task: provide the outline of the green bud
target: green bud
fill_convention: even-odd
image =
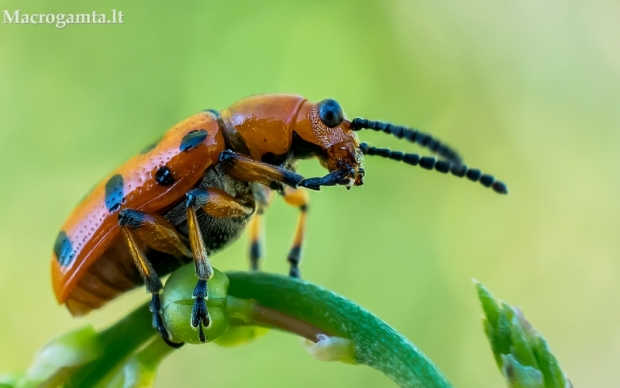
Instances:
[[[492,327],[497,326],[498,318],[499,320],[500,311],[499,307],[492,294],[479,282],[475,279],[472,280],[476,286],[478,294],[479,299],[482,305],[483,310],[487,320]]]
[[[16,387],[19,381],[22,377],[24,373],[9,373],[1,375],[0,376],[0,388],[11,388]]]
[[[570,382],[560,367],[557,361],[549,349],[545,340],[531,325],[525,318],[520,310],[505,303],[498,304],[490,292],[481,284],[476,282],[479,298],[482,304],[485,315],[483,319],[484,328],[499,367],[511,388],[562,388],[571,387]]]
[[[97,385],[96,388],[117,388],[140,387],[146,388],[154,386],[158,368],[162,361],[175,350],[170,347],[158,338],[156,338],[137,353],[131,356],[127,359]]]
[[[155,382],[156,374],[156,369],[152,369],[144,365],[136,356],[133,356],[128,359],[121,366],[111,377],[103,380],[96,388],[102,388],[106,387],[111,388],[144,387],[153,387]]]
[[[174,340],[194,344],[200,344],[197,329],[191,326],[191,315],[194,299],[192,295],[197,282],[193,264],[188,264],[175,271],[166,282],[162,296],[163,319]],[[210,328],[205,328],[205,333],[207,337],[207,342],[213,341],[227,331],[229,327],[229,319],[227,311],[227,294],[229,282],[225,274],[215,269],[214,274],[207,284],[208,288],[207,306],[211,322]]]
[[[502,365],[503,363],[502,371],[507,381],[509,387],[514,388],[545,388],[545,386],[542,372],[535,368],[530,366],[525,366],[515,359],[512,354],[507,355],[502,355]]]
[[[323,334],[318,334],[316,343],[306,339],[302,340],[302,346],[313,356],[318,360],[323,361],[338,361],[351,364],[357,364],[354,355],[354,349],[353,342],[347,339],[335,336],[331,337]]]
[[[538,368],[538,364],[532,349],[536,344],[529,341],[526,335],[520,319],[517,315],[513,315],[513,318],[511,322],[511,335],[512,353],[522,366],[523,365]]]
[[[70,377],[77,367],[85,364],[96,359],[101,355],[102,351],[101,345],[97,334],[91,325],[62,335],[53,339],[41,348],[37,353],[33,362],[16,386],[23,387],[54,386],[62,385]]]

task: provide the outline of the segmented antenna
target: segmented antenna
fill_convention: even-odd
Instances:
[[[443,144],[438,140],[434,138],[430,135],[419,131],[418,130],[383,122],[369,120],[361,118],[354,118],[351,123],[351,129],[355,131],[362,129],[370,129],[383,132],[394,136],[399,139],[404,138],[411,143],[415,143],[432,151],[453,164],[458,165],[462,164],[462,159],[458,153],[447,145]]]
[[[478,169],[469,168],[463,164],[454,164],[448,161],[441,160],[437,160],[433,157],[423,157],[417,154],[411,153],[404,153],[400,151],[395,151],[385,148],[378,148],[363,142],[360,144],[360,148],[365,155],[375,156],[379,156],[397,161],[401,161],[412,166],[419,166],[428,170],[434,170],[444,174],[449,172],[458,177],[465,177],[474,182],[479,182],[484,186],[491,189],[500,194],[508,194],[507,186],[503,182],[496,180],[494,176],[488,174],[484,174]]]

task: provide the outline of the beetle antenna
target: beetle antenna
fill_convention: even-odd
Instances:
[[[496,192],[500,194],[508,194],[507,186],[503,182],[496,180],[494,176],[488,174],[484,174],[478,169],[469,168],[463,164],[454,164],[449,161],[438,160],[434,157],[423,157],[418,154],[410,153],[404,153],[400,151],[393,151],[387,148],[378,148],[362,142],[360,148],[364,155],[379,156],[390,159],[403,162],[413,166],[419,166],[428,170],[434,170],[444,174],[449,172],[458,177],[465,177],[474,182],[480,182],[483,186],[492,188]]]
[[[462,159],[458,153],[447,145],[434,138],[430,135],[411,128],[407,128],[403,126],[394,125],[390,123],[369,120],[361,118],[356,118],[351,121],[351,129],[355,131],[362,129],[371,129],[377,131],[381,131],[388,134],[391,134],[399,139],[403,138],[412,143],[416,143],[422,147],[427,148],[453,164],[458,165],[462,163]]]

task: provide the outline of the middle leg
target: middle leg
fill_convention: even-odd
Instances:
[[[199,338],[201,342],[206,342],[207,338],[203,330],[211,327],[211,321],[209,316],[206,302],[208,298],[208,289],[207,282],[213,277],[213,269],[209,261],[207,249],[200,228],[195,208],[201,208],[206,213],[215,217],[241,217],[250,214],[255,210],[238,202],[233,197],[218,189],[207,188],[190,190],[186,195],[186,212],[188,232],[192,254],[194,259],[195,269],[198,280],[193,292],[194,303],[192,309],[191,326],[198,329]]]
[[[300,211],[296,230],[291,249],[289,252],[287,259],[290,265],[289,276],[299,278],[300,274],[299,266],[301,262],[301,254],[303,241],[304,241],[306,225],[306,218],[309,200],[307,192],[297,189],[285,188],[283,198],[287,204],[297,207]]]

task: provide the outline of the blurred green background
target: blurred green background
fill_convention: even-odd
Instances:
[[[70,25],[61,30],[49,25],[0,25],[0,372],[25,369],[37,348],[53,336],[91,322],[100,329],[148,298],[141,289],[83,319],[74,319],[54,300],[49,275],[51,248],[59,228],[75,204],[103,176],[180,120],[204,108],[222,108],[248,95],[266,92],[294,92],[316,101],[328,96],[338,99],[350,117],[360,116],[416,126],[460,149],[467,163],[496,175],[510,186],[510,196],[504,197],[469,182],[380,159],[366,158],[367,180],[363,189],[328,188],[312,195],[303,276],[344,295],[372,311],[415,343],[460,387],[503,386],[480,323],[481,312],[471,280],[475,276],[501,298],[520,307],[549,342],[576,387],[615,386],[620,379],[620,196],[620,23],[620,2],[528,0],[518,2],[475,0],[464,2],[358,1],[258,2],[199,1],[170,3],[104,1],[90,2],[62,1],[30,2],[1,0],[1,9],[34,13],[125,12],[124,25]],[[273,332],[254,345],[233,350],[211,346],[188,346],[169,358],[161,368],[157,386],[374,387],[392,385],[388,379],[369,368],[317,362],[302,349],[296,337]],[[277,199],[267,215],[267,271],[287,272],[286,258],[298,213]],[[212,259],[220,270],[247,268],[247,236]],[[384,135],[364,132],[360,136],[371,144],[413,151],[415,147]],[[303,163],[301,172],[308,176],[324,174],[315,161]]]

